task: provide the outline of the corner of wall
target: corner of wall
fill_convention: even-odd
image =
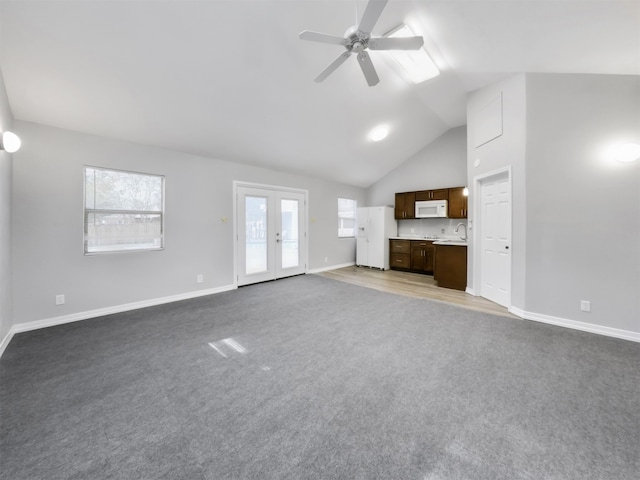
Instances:
[[[13,295],[11,238],[12,234],[11,222],[12,210],[12,185],[13,155],[0,150],[0,338],[2,342],[0,346],[0,355],[10,339],[10,331],[13,325]],[[0,133],[13,127],[13,117],[9,103],[2,73],[0,67]]]

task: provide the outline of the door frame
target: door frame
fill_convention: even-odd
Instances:
[[[295,193],[304,195],[304,207],[303,233],[303,237],[300,241],[303,253],[301,259],[304,263],[304,274],[308,273],[308,258],[309,254],[308,243],[309,218],[308,213],[308,190],[295,188],[278,186],[258,183],[234,180],[233,183],[233,287],[237,289],[239,285],[238,260],[238,189],[239,187]]]
[[[473,291],[466,290],[475,296],[482,296],[481,273],[481,257],[482,253],[481,248],[482,219],[481,193],[482,183],[492,178],[506,175],[509,189],[509,215],[510,219],[509,234],[511,246],[513,246],[513,205],[512,168],[510,165],[488,172],[473,177],[473,199],[472,209],[473,215],[472,219],[475,224],[472,229],[473,249],[473,258],[472,262],[473,272]],[[511,247],[509,257],[509,304],[505,307],[510,310],[513,290],[513,249]]]

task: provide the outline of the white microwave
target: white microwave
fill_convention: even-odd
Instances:
[[[447,217],[447,200],[433,200],[429,201],[415,201],[415,218],[432,218]]]

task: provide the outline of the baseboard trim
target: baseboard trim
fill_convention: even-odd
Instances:
[[[312,274],[317,273],[319,273],[331,270],[353,266],[355,265],[355,262],[351,262],[347,263],[335,265],[320,268],[312,269],[308,270],[308,273]]]
[[[2,340],[0,344],[0,359],[6,348],[10,342],[13,336],[13,331],[10,329],[9,331]]]
[[[184,300],[220,293],[236,289],[235,285],[225,285],[225,286],[131,303],[82,312],[30,322],[21,323],[13,325],[0,344],[0,359],[14,335],[14,334],[89,319],[112,314]],[[544,323],[631,341],[640,343],[640,333],[552,316],[523,310],[513,306],[508,308],[509,312],[523,319]],[[310,270],[307,273],[318,273],[326,271],[356,265],[352,262],[344,264]],[[472,290],[466,292],[473,295]]]
[[[466,287],[465,292],[466,293],[473,296],[478,296],[473,288]]]
[[[201,290],[152,299],[81,312],[45,319],[15,324],[11,328],[0,345],[0,357],[1,357],[12,338],[14,334],[85,320],[102,316],[154,306],[184,300],[220,293],[236,289],[235,285],[225,285],[225,286]]]
[[[600,325],[577,321],[549,315],[525,311],[516,307],[509,307],[509,312],[524,319],[573,329],[587,332],[636,342],[640,342],[640,333],[636,332],[608,327]]]

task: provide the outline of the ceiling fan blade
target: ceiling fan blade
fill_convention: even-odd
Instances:
[[[348,59],[351,54],[349,51],[345,51],[313,80],[318,83],[324,80],[343,63]]]
[[[371,38],[368,43],[368,48],[372,50],[418,50],[424,45],[424,39],[420,36],[416,36],[414,37],[404,37],[392,38],[388,37],[378,38]]]
[[[358,28],[359,31],[368,34],[370,34],[378,20],[388,1],[389,0],[369,0],[364,12]]]
[[[366,51],[363,51],[358,54],[357,59],[362,71],[369,86],[374,86],[379,83],[379,79],[370,57]]]
[[[312,31],[305,30],[299,34],[299,38],[305,40],[332,44],[343,45],[347,45],[348,40],[344,38]]]

